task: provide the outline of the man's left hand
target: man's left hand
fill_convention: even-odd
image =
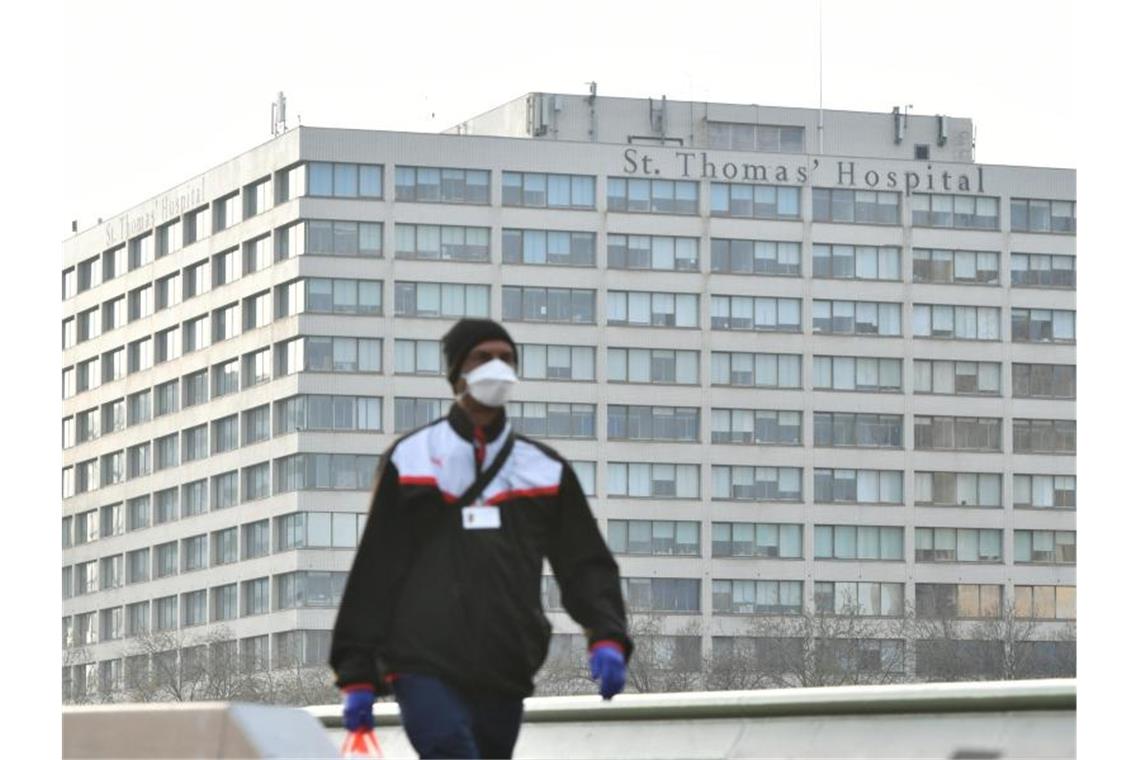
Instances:
[[[626,668],[623,649],[617,643],[609,641],[601,641],[594,644],[591,648],[589,662],[591,679],[599,681],[599,691],[604,700],[610,700],[615,695],[623,690],[626,682]]]

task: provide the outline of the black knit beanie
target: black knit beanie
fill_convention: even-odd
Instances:
[[[461,367],[470,351],[480,343],[490,340],[502,340],[508,342],[517,355],[517,347],[508,332],[497,322],[487,319],[474,319],[466,318],[458,321],[442,338],[444,353],[447,365],[447,377],[453,388],[459,378]]]

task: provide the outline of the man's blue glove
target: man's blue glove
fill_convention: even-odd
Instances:
[[[344,688],[343,718],[344,728],[350,733],[362,728],[374,729],[373,708],[375,696],[373,688],[370,684],[361,684],[359,685],[351,685]]]
[[[597,642],[591,647],[589,661],[591,679],[599,681],[599,692],[604,699],[608,700],[624,689],[626,678],[626,669],[623,649],[620,645],[612,641],[605,640]]]

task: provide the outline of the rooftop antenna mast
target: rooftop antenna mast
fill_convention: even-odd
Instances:
[[[277,95],[276,101],[271,104],[271,134],[275,137],[287,131],[286,114],[286,100],[283,92],[279,91]]]
[[[818,5],[819,58],[818,74],[819,76],[819,102],[817,128],[817,153],[823,153],[823,134],[824,130],[823,121],[823,0],[819,0]]]

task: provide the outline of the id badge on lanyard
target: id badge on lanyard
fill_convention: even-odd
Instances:
[[[471,530],[499,529],[502,525],[499,506],[482,505],[481,499],[476,505],[469,506],[462,508],[462,522],[464,529]]]

